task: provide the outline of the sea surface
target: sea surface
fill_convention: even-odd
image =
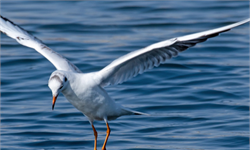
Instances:
[[[110,122],[111,134],[107,144],[107,150],[227,150],[249,150],[249,22],[189,49],[156,68],[148,71],[120,85],[110,86],[106,88],[111,97],[124,106],[139,111],[150,114],[150,116],[124,116]],[[243,1],[90,1],[45,1],[1,0],[1,15],[8,18],[40,39],[51,48],[66,57],[84,72],[98,71],[117,58],[132,51],[142,48],[159,41],[223,26],[245,19],[249,17],[249,1]],[[41,55],[34,50],[23,46],[5,35],[1,34],[1,150],[92,150],[94,145],[94,137],[92,129],[86,117],[71,105],[63,95],[59,95],[54,111],[51,110],[52,96],[51,92],[47,85],[50,74],[55,70],[54,66]],[[95,125],[99,134],[97,147],[101,149],[106,133],[106,124],[102,121],[95,121]]]

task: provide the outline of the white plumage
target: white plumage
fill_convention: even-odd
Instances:
[[[9,20],[1,16],[0,23],[0,30],[21,44],[34,49],[45,57],[58,69],[51,74],[48,84],[52,92],[53,98],[52,110],[53,108],[57,97],[60,92],[67,98],[69,102],[85,115],[89,120],[94,132],[95,138],[95,143],[94,150],[96,150],[97,134],[93,124],[94,120],[105,120],[107,127],[107,135],[102,148],[104,150],[110,133],[110,129],[108,124],[108,120],[112,120],[124,115],[139,115],[144,113],[133,111],[118,104],[113,100],[103,88],[104,86],[119,84],[131,78],[165,62],[166,60],[178,55],[178,54],[186,49],[217,35],[230,29],[246,23],[250,21],[250,18],[230,25],[215,29],[166,40],[158,43],[153,44],[144,48],[127,54],[115,60],[100,71],[91,73],[84,74],[74,65],[65,58],[48,47],[39,40],[20,27]]]

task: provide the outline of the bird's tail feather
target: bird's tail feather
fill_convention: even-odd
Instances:
[[[132,110],[127,108],[122,108],[126,113],[127,111],[127,115],[145,115],[149,116],[149,114],[137,111]]]

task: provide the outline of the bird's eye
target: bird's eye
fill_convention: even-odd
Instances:
[[[67,79],[67,78],[65,77],[64,79],[66,83]]]

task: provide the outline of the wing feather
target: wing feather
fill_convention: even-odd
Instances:
[[[1,16],[0,21],[0,31],[4,33],[8,36],[16,40],[20,44],[34,49],[48,59],[56,68],[56,69],[61,70],[76,72],[81,72],[77,67],[61,55],[51,49],[45,45],[42,41],[30,34],[22,28],[17,25],[8,19]]]
[[[239,26],[250,21],[250,19],[247,19],[240,22],[235,23],[227,26],[206,31],[188,35],[163,41],[158,43],[153,44],[147,47],[127,54],[115,60],[107,66],[98,72],[95,73],[95,78],[97,82],[103,87],[110,85],[113,85],[121,83],[137,75],[142,73],[151,68],[156,67],[163,63],[167,60],[173,57],[178,55],[180,52],[184,51],[189,48],[196,45],[198,43],[206,41],[208,39],[219,35],[220,33],[228,31],[232,28]]]

